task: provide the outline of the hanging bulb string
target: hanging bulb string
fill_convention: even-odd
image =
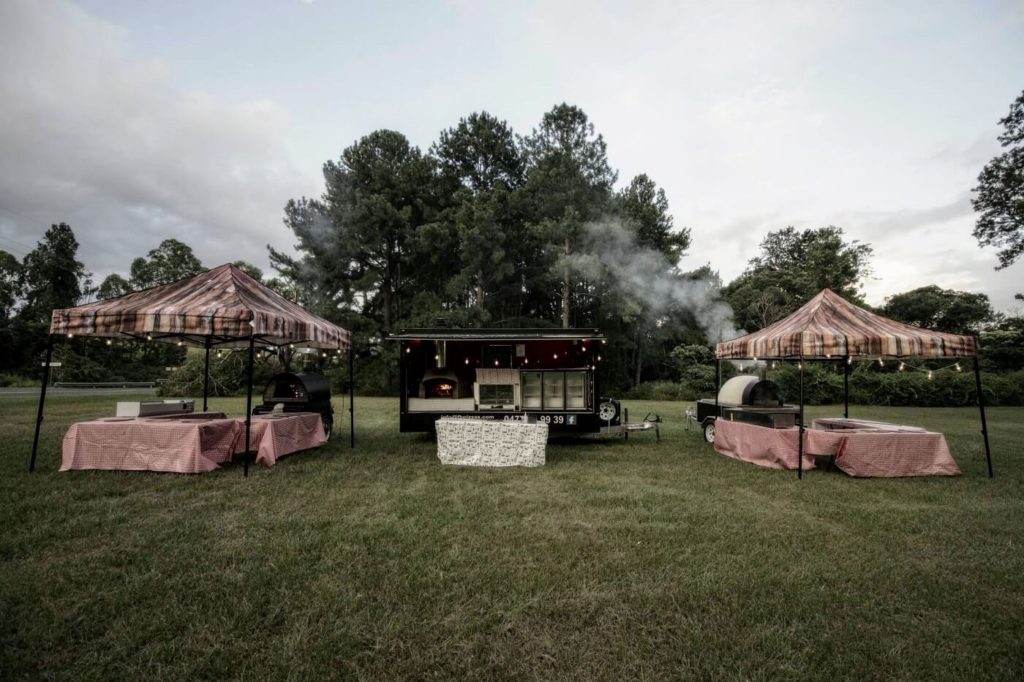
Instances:
[[[889,362],[898,362],[897,371],[901,372],[910,371],[917,371],[927,374],[929,379],[933,378],[935,373],[947,371],[953,371],[959,373],[963,373],[963,367],[960,360],[941,367],[933,368],[921,365],[914,365],[903,359],[895,358],[873,357],[863,357],[858,359],[863,362],[876,363],[881,367],[889,366]],[[778,360],[772,360],[769,366],[773,370],[778,367]],[[739,372],[746,372],[746,367],[743,363],[739,363]],[[792,359],[796,367],[800,368],[802,363],[800,360]],[[851,365],[856,358],[849,356],[846,363]]]

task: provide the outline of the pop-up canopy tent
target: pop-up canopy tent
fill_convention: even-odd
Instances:
[[[720,384],[720,360],[798,360],[800,371],[800,426],[798,475],[802,477],[803,425],[803,367],[804,361],[835,361],[844,363],[844,416],[849,417],[849,366],[853,360],[973,358],[978,401],[988,474],[993,475],[975,338],[926,330],[874,314],[847,301],[829,289],[824,289],[806,304],[786,318],[754,333],[716,344],[715,354],[718,364],[716,381]]]
[[[207,409],[210,349],[214,347],[248,348],[245,473],[248,469],[252,403],[253,359],[256,346],[267,347],[298,346],[317,349],[348,350],[350,397],[350,439],[354,448],[354,408],[352,402],[353,356],[350,332],[312,314],[268,288],[234,265],[226,264],[191,277],[115,298],[53,311],[30,466],[34,471],[40,427],[42,421],[54,340],[64,337],[83,336],[114,337],[185,344],[205,348],[203,410]]]

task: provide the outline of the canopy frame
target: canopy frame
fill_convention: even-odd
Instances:
[[[931,359],[972,357],[976,384],[976,401],[979,409],[988,476],[993,477],[991,454],[977,349],[977,340],[973,337],[926,330],[877,315],[852,304],[828,289],[824,289],[806,304],[785,318],[759,331],[716,344],[716,395],[720,388],[721,360],[797,360],[800,368],[800,408],[798,478],[802,478],[802,457],[804,441],[804,363],[808,361],[844,361],[844,417],[849,418],[849,376],[851,362],[856,359],[875,360],[912,358]],[[758,348],[768,351],[763,354],[753,355]]]
[[[248,349],[247,377],[246,429],[243,475],[248,476],[249,460],[254,453],[250,452],[254,355],[257,344],[275,348],[304,346],[348,352],[350,445],[355,448],[354,407],[354,348],[350,332],[317,317],[274,292],[233,265],[227,264],[191,277],[108,300],[52,312],[29,469],[33,473],[36,464],[40,431],[43,420],[54,342],[57,338],[72,338],[77,333],[62,330],[75,328],[78,335],[114,338],[130,338],[138,341],[172,343],[204,348],[203,411],[207,411],[209,392],[209,354],[212,347],[244,344]],[[210,294],[223,290],[236,298],[235,308],[240,314],[233,316],[213,313],[198,315],[179,312],[181,296],[197,294],[189,286],[194,279],[198,284],[194,288]],[[202,333],[170,331],[137,331],[140,316],[148,324],[159,325],[162,314],[179,324],[192,318],[213,327],[216,320],[239,324],[249,328],[248,334]],[[171,292],[178,298],[168,311],[144,307],[161,303],[159,294],[164,291]],[[124,324],[132,326],[131,330],[121,329],[122,319],[115,305],[122,300],[130,303]],[[292,332],[302,327],[323,338],[289,338],[289,324]],[[239,292],[243,289],[264,305],[246,304]],[[98,330],[95,323],[98,317],[114,317],[114,325],[104,321],[103,330]],[[253,333],[258,324],[279,334]],[[82,324],[83,319],[90,320],[83,331],[72,323]],[[78,310],[78,320],[71,317],[71,312]],[[204,301],[209,309],[212,303]]]

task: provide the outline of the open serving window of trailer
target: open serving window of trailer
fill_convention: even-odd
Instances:
[[[620,424],[618,402],[601,396],[599,373],[602,349],[607,338],[597,329],[434,329],[404,329],[387,337],[400,343],[401,381],[400,427],[402,432],[430,432],[439,417],[461,416],[489,420],[521,420],[547,423],[553,433],[595,433]]]

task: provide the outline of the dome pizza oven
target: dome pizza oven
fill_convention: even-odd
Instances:
[[[458,376],[453,372],[443,367],[426,371],[420,384],[419,393],[419,398],[460,398],[460,382]]]
[[[718,393],[718,401],[720,405],[770,407],[778,407],[782,405],[779,388],[776,383],[766,380],[760,380],[755,376],[742,375],[731,378],[722,385]]]
[[[328,380],[322,375],[314,373],[295,374],[291,373],[282,373],[272,376],[263,392],[263,403],[253,409],[253,414],[266,414],[272,412],[276,405],[281,404],[284,412],[315,412],[320,414],[324,425],[325,436],[329,439],[333,428],[333,408],[331,402],[331,394]]]
[[[788,428],[798,425],[799,407],[784,404],[778,385],[771,381],[761,379],[754,375],[740,375],[727,380],[718,391],[718,399],[702,399],[697,402],[697,419],[704,429],[705,438],[709,443],[714,441],[714,421],[719,417],[734,421],[741,421],[771,428]]]

